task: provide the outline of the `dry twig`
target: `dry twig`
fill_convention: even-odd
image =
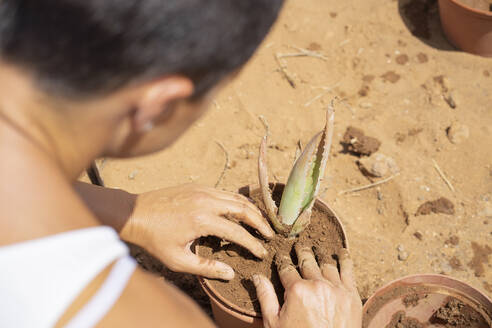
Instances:
[[[455,192],[455,190],[452,184],[451,183],[447,178],[434,159],[432,159],[434,166],[434,167],[440,176],[444,181],[452,192]]]
[[[215,185],[215,188],[217,188],[224,176],[226,171],[229,166],[229,155],[226,149],[222,143],[218,141],[215,141],[217,145],[221,148],[225,155],[225,162],[224,167]]]
[[[341,195],[354,192],[365,190],[371,188],[385,183],[391,180],[400,174],[398,173],[395,174],[387,178],[371,184],[343,191],[339,192],[339,195]]]
[[[294,164],[300,156],[302,152],[302,144],[301,140],[298,140],[296,147],[295,157],[294,160]]]
[[[286,64],[282,64],[280,61],[279,55],[277,52],[274,57],[279,67],[279,71],[288,82],[291,86],[291,87],[296,88],[296,85],[291,73],[287,70],[287,68]]]
[[[323,88],[323,92],[319,94],[304,104],[304,107],[308,107],[313,103],[327,94],[337,87],[339,86],[340,82],[338,82],[331,87],[321,87],[322,90]]]
[[[307,49],[295,47],[291,47],[293,48],[299,51],[300,52],[294,53],[277,53],[277,58],[296,57],[311,57],[320,59],[324,61],[328,60],[328,58],[320,53],[315,51],[312,51]]]

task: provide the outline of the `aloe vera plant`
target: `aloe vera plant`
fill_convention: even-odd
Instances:
[[[333,135],[334,113],[333,106],[329,106],[326,113],[326,123],[324,129],[315,135],[306,146],[300,155],[296,156],[296,160],[291,171],[283,192],[279,208],[278,208],[273,200],[269,186],[267,162],[267,148],[269,132],[267,127],[267,134],[263,137],[260,147],[258,166],[259,174],[259,182],[262,196],[268,217],[277,232],[284,235],[295,236],[302,232],[309,225],[314,202],[319,192],[331,146]]]

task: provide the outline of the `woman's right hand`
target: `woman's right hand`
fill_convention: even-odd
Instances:
[[[362,319],[362,304],[356,288],[356,284],[353,273],[353,263],[346,249],[342,249],[338,255],[340,267],[340,274],[335,263],[317,263],[310,247],[304,247],[298,244],[296,250],[302,278],[292,263],[290,256],[283,256],[277,260],[277,267],[281,281],[285,289],[284,305],[280,308],[272,283],[265,276],[255,275],[253,278],[261,308],[265,328],[311,328],[315,327],[338,328],[360,328]]]

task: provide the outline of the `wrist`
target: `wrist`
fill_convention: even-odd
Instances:
[[[128,216],[126,220],[119,231],[120,238],[125,241],[135,244],[141,247],[146,248],[145,241],[148,240],[147,236],[147,232],[148,220],[145,218],[149,217],[142,211],[146,208],[141,206],[143,195],[133,194],[128,193],[126,198],[127,202],[124,206],[127,206],[128,212]]]

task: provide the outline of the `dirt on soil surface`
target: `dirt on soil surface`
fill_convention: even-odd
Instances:
[[[346,147],[347,151],[357,155],[364,155],[368,156],[377,151],[382,143],[378,139],[368,136],[366,136],[362,130],[351,126],[349,126],[346,131],[344,135],[343,139],[341,143]]]
[[[370,322],[383,306],[385,306],[388,302],[400,297],[405,308],[410,308],[414,307],[418,305],[420,300],[427,298],[429,293],[431,292],[431,289],[426,286],[407,286],[403,285],[392,289],[389,291],[384,293],[373,299],[371,306],[369,306],[363,314],[363,322],[362,327],[365,328],[369,325]]]
[[[287,0],[273,30],[235,80],[218,93],[207,112],[184,136],[168,149],[146,157],[124,160],[100,159],[98,165],[106,185],[138,193],[190,182],[217,188],[234,192],[243,186],[257,183],[257,155],[264,128],[258,116],[263,114],[270,127],[269,167],[277,182],[285,182],[292,165],[298,140],[305,143],[323,127],[326,106],[337,96],[333,144],[325,175],[326,192],[320,196],[340,215],[347,233],[360,295],[365,300],[379,287],[399,277],[420,273],[442,273],[462,280],[492,297],[492,262],[483,261],[483,274],[479,276],[467,265],[474,256],[472,243],[491,246],[492,228],[492,161],[489,153],[492,148],[492,77],[491,60],[458,51],[446,40],[440,26],[437,0],[409,0],[386,1],[376,0]],[[339,195],[342,191],[374,183],[361,172],[357,164],[359,158],[343,151],[342,138],[348,126],[355,126],[381,141],[380,152],[393,158],[401,171],[399,176],[384,184],[358,192]],[[424,218],[414,216],[421,203],[444,196],[455,205],[455,214],[431,213]],[[306,56],[281,58],[297,87],[292,87],[280,70],[274,55],[299,53],[292,47],[306,48],[310,46],[325,59]],[[469,127],[469,136],[457,145],[450,142],[445,131],[454,121]],[[391,70],[401,77],[396,83],[385,83],[380,76]],[[451,191],[436,171],[432,159],[436,162],[456,190]],[[215,141],[221,142],[229,154],[229,166],[219,182],[226,156]],[[409,256],[404,260],[399,259],[397,245],[402,245]],[[463,265],[459,271],[448,263],[455,256]],[[404,53],[410,58],[405,65],[398,64],[395,59]],[[459,237],[459,246],[445,244],[451,235]],[[358,93],[364,83],[371,89],[364,97]],[[450,94],[455,101],[454,109],[445,101]],[[185,290],[192,295],[199,287],[195,285]],[[433,79],[444,75],[442,81],[447,90]]]
[[[390,322],[385,328],[425,328],[425,326],[416,319],[411,317],[407,317],[405,311],[400,311],[396,313],[395,313],[392,318]]]
[[[467,6],[475,9],[480,10],[487,12],[491,12],[492,10],[492,3],[488,0],[457,0],[461,3]]]
[[[220,261],[228,264],[235,270],[235,278],[229,282],[218,280],[207,280],[223,297],[242,308],[260,313],[260,309],[252,279],[253,274],[262,274],[271,280],[279,298],[280,304],[282,304],[284,290],[279,279],[275,263],[279,263],[276,254],[280,254],[284,256],[292,256],[293,263],[296,264],[294,244],[299,243],[313,249],[315,255],[319,262],[333,262],[340,249],[344,247],[341,229],[336,223],[336,219],[326,212],[315,206],[313,212],[310,225],[296,238],[288,238],[278,235],[272,240],[263,243],[269,254],[267,258],[259,260],[242,247],[226,242],[214,237],[207,237],[200,242],[199,253],[203,257]],[[250,196],[257,206],[264,212],[265,208],[259,194],[254,194]],[[274,192],[273,197],[278,204],[282,193]]]
[[[474,272],[475,276],[480,277],[484,276],[486,271],[485,268],[489,266],[489,257],[492,253],[492,249],[488,244],[482,246],[473,241],[471,245],[473,250],[473,257],[468,265]]]
[[[416,216],[421,215],[427,215],[433,213],[440,213],[447,214],[451,215],[455,213],[454,206],[454,204],[449,200],[446,198],[442,197],[433,201],[428,201],[423,204],[417,209]]]
[[[406,296],[402,299],[403,304],[408,308],[409,307],[414,307],[418,305],[419,301],[422,297],[422,296],[416,293],[414,294],[410,294]]]
[[[489,325],[481,314],[469,306],[455,298],[450,297],[446,300],[446,304],[438,309],[436,311],[432,316],[429,322],[433,324],[441,325],[446,328],[490,328]]]

